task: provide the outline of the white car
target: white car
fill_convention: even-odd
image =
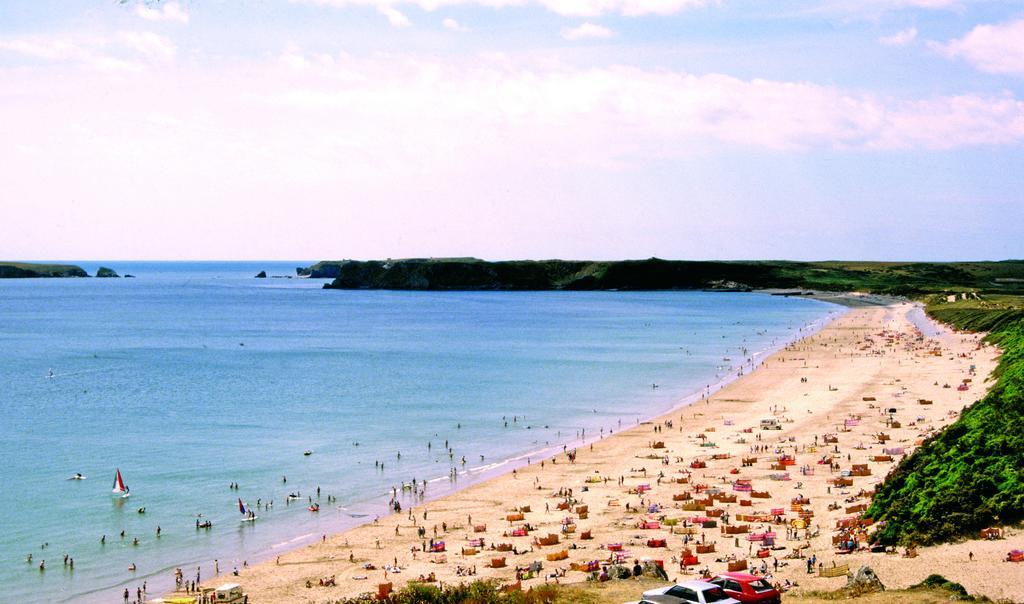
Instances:
[[[719,586],[703,581],[689,581],[646,591],[642,595],[643,601],[655,604],[739,604],[739,601],[728,596]]]

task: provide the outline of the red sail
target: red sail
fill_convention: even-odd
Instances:
[[[127,490],[124,483],[120,472],[118,468],[116,475],[115,481],[113,487],[113,493],[123,493]]]

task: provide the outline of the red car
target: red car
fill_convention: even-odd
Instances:
[[[780,592],[776,589],[764,578],[741,572],[726,572],[719,574],[708,582],[719,586],[729,596],[744,604],[748,603],[765,604],[780,604],[781,600]]]

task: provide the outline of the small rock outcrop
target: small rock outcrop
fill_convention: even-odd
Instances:
[[[660,567],[652,561],[648,560],[642,563],[644,576],[657,578],[661,580],[668,581],[667,573]]]
[[[124,278],[135,278],[135,276],[131,274],[126,274],[125,273]]]
[[[847,584],[845,590],[851,593],[859,594],[884,591],[885,587],[871,567],[867,566],[861,566],[852,575],[848,576]]]
[[[99,278],[118,278],[121,276],[115,271],[107,267],[101,267],[97,270],[96,277]]]
[[[265,271],[260,271],[256,276],[255,274],[255,278],[267,278],[267,275]]]
[[[616,579],[623,580],[632,578],[632,570],[622,565],[609,565],[607,568],[607,573],[611,578]]]

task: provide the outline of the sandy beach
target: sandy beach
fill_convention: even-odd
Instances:
[[[402,498],[403,511],[240,571],[240,575],[208,579],[207,588],[229,581],[241,583],[251,602],[321,602],[378,590],[379,584],[390,583],[397,589],[410,581],[428,579],[448,583],[488,577],[527,587],[549,581],[582,582],[595,561],[649,559],[662,561],[670,579],[696,578],[700,570],[725,571],[729,565],[765,568],[775,581],[796,583],[795,591],[830,589],[845,585],[844,577],[818,578],[818,567],[872,565],[887,588],[907,587],[936,572],[962,584],[972,593],[1007,599],[1018,592],[1017,574],[998,571],[1007,550],[1024,546],[1024,534],[1010,531],[1005,539],[917,549],[916,558],[897,553],[836,553],[837,527],[858,516],[875,484],[923,438],[953,421],[961,409],[982,397],[999,350],[981,343],[979,336],[942,330],[933,338],[924,338],[911,321],[912,303],[857,306],[816,333],[771,356],[758,367],[707,399],[591,443],[555,456],[431,502],[408,507]],[[684,548],[691,550],[686,570],[680,568]],[[816,555],[815,574],[808,574],[808,557]],[[777,425],[782,429],[762,429],[762,422]],[[525,570],[539,561],[539,573]],[[320,586],[329,577],[336,585]]]

